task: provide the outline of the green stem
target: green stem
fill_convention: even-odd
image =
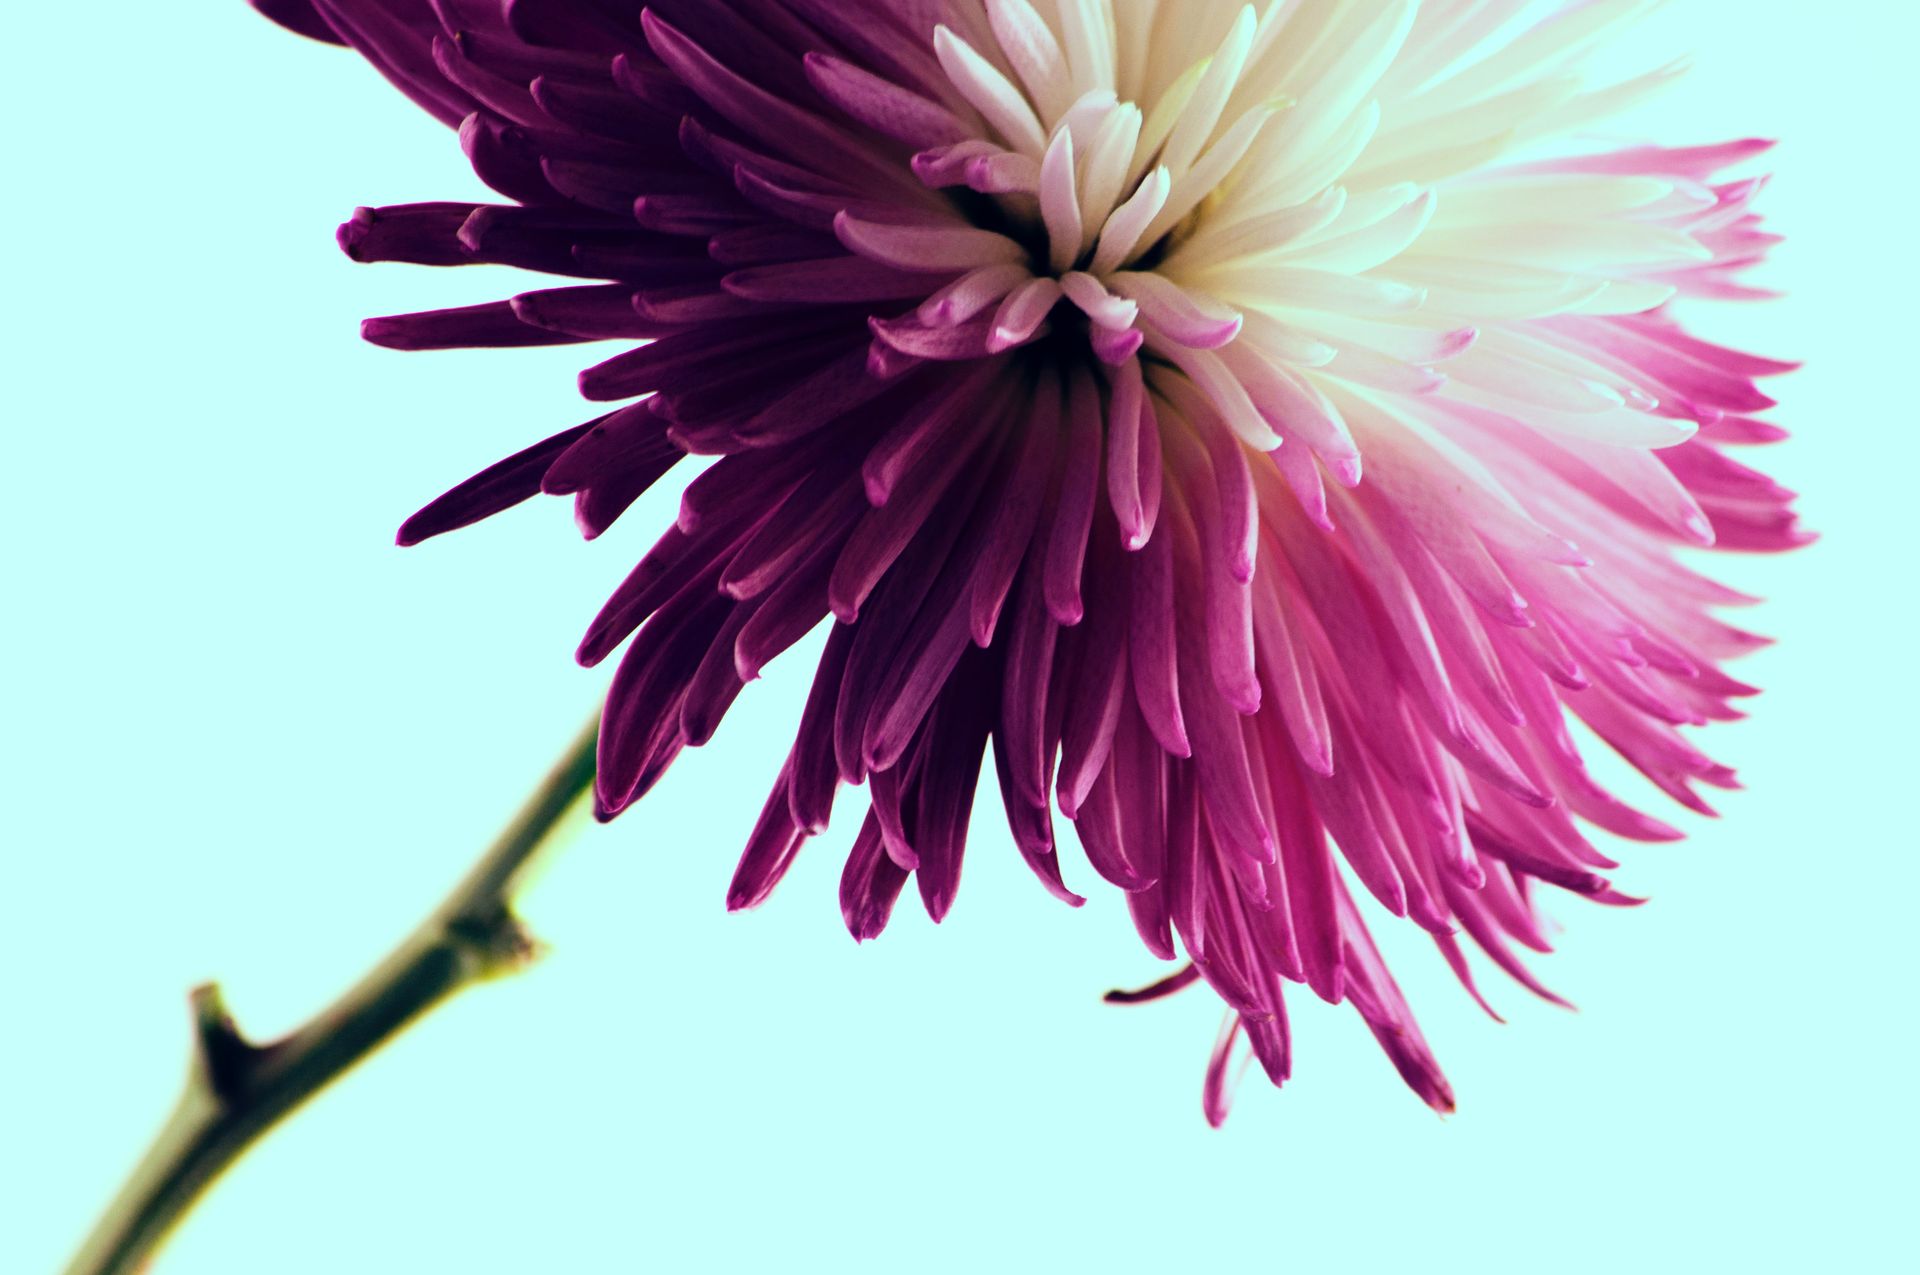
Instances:
[[[129,1275],[142,1269],[166,1237],[222,1172],[280,1120],[426,1012],[469,985],[525,964],[536,947],[511,907],[539,853],[552,847],[567,815],[592,787],[597,720],[590,723],[504,831],[440,906],[369,975],[296,1031],[268,1045],[255,1045],[239,1034],[215,983],[192,992],[196,1047],[187,1084],[169,1120],[74,1258],[65,1275]]]

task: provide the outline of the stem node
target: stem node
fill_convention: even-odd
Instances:
[[[242,1102],[260,1058],[266,1051],[246,1040],[237,1026],[217,982],[210,982],[194,987],[188,1000],[194,1023],[194,1066],[196,1075],[222,1104]]]
[[[447,925],[448,940],[460,955],[468,977],[474,980],[488,980],[512,974],[526,968],[545,951],[545,946],[508,907],[503,905],[488,915],[477,917],[457,917]]]
[[[513,911],[514,900],[540,853],[553,847],[567,818],[593,787],[597,718],[581,735],[507,828],[442,904],[371,973],[307,1023],[285,1037],[263,1046],[248,1041],[238,1028],[217,983],[203,983],[190,994],[194,1039],[191,1073],[174,1113],[67,1269],[67,1275],[131,1275],[145,1268],[154,1251],[213,1181],[261,1136],[321,1089],[418,1018],[463,988],[526,967],[542,947]]]

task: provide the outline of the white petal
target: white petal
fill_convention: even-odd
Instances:
[[[1060,283],[1065,297],[1085,313],[1096,325],[1121,332],[1132,327],[1141,307],[1134,301],[1114,294],[1098,280],[1086,272],[1072,271],[1061,276]]]
[[[1016,87],[969,44],[943,25],[934,29],[935,52],[947,76],[961,95],[974,106],[1009,146],[1036,159],[1044,152],[1047,136],[1029,103]]]
[[[1105,117],[1081,163],[1080,182],[1082,215],[1084,230],[1083,248],[1091,246],[1119,199],[1140,133],[1143,117],[1138,107],[1129,102],[1121,104]]]
[[[1109,25],[1111,14],[1106,0],[1057,0],[1063,38],[1075,93],[1114,88],[1115,54],[1113,35]]]
[[[1574,59],[1614,28],[1635,20],[1659,0],[1597,0],[1590,4],[1568,7],[1494,53],[1446,80],[1416,100],[1426,109],[1433,112],[1487,96],[1521,79],[1543,75]]]
[[[1246,65],[1256,27],[1256,20],[1251,4],[1241,8],[1227,37],[1207,64],[1190,100],[1182,110],[1169,133],[1160,160],[1176,179],[1182,176],[1200,154],[1213,133]]]
[[[1476,179],[1451,188],[1435,219],[1436,226],[1487,226],[1539,221],[1561,221],[1606,218],[1633,212],[1661,201],[1676,190],[1672,181],[1634,175],[1586,174],[1547,175]]]
[[[1639,266],[1685,267],[1713,260],[1714,253],[1681,230],[1631,221],[1615,220],[1580,223],[1530,223],[1508,226],[1457,226],[1434,230],[1423,248],[1431,253],[1569,272]]]
[[[1033,338],[1061,296],[1060,284],[1052,277],[1036,277],[1017,288],[1005,299],[992,320],[992,333],[988,342],[989,348],[996,351],[1012,348]]]
[[[1294,323],[1284,322],[1259,309],[1249,308],[1242,313],[1242,333],[1239,341],[1255,348],[1271,360],[1295,368],[1314,368],[1324,366],[1336,356],[1339,348],[1312,330]],[[1314,329],[1326,327],[1325,316],[1296,316],[1315,319]]]
[[[1048,233],[1051,265],[1056,272],[1069,269],[1081,253],[1083,226],[1075,178],[1074,151],[1071,133],[1063,128],[1053,136],[1041,165],[1040,178],[1040,196],[1042,216]]]
[[[1061,126],[1070,132],[1074,138],[1076,146],[1082,153],[1090,147],[1102,124],[1118,107],[1117,97],[1111,89],[1096,89],[1088,92],[1075,101],[1061,119]]]
[[[1155,161],[1173,127],[1177,124],[1210,64],[1210,59],[1202,59],[1191,66],[1166,89],[1146,114],[1135,157],[1128,174],[1129,183],[1139,181]]]
[[[1418,309],[1427,297],[1424,289],[1387,280],[1286,266],[1258,265],[1209,276],[1222,296],[1229,299],[1258,299],[1264,308],[1322,310],[1346,314],[1380,315],[1402,313]]]
[[[1228,206],[1235,207],[1242,201],[1255,206],[1258,211],[1297,204],[1315,195],[1347,173],[1362,154],[1378,126],[1380,111],[1377,103],[1368,103],[1350,117],[1340,130],[1315,151],[1303,152],[1290,150],[1288,139],[1277,129],[1266,129],[1247,159],[1247,169],[1256,175],[1235,193]]]
[[[1027,0],[986,0],[987,15],[997,41],[1024,87],[1043,124],[1051,125],[1063,115],[1073,100],[1072,85],[1064,53],[1051,28]]]
[[[1089,270],[1096,275],[1108,273],[1122,264],[1141,246],[1142,233],[1164,205],[1172,185],[1166,170],[1161,168],[1148,175],[1131,197],[1114,212],[1103,229]]]
[[[1113,291],[1136,302],[1140,312],[1163,335],[1179,344],[1196,348],[1218,348],[1234,340],[1242,328],[1243,315],[1214,298],[1179,287],[1161,274],[1143,272],[1117,272],[1108,277],[1107,284]]]
[[[1156,340],[1150,333],[1149,347],[1162,354],[1180,367],[1213,404],[1225,422],[1241,440],[1257,450],[1272,451],[1281,446],[1281,438],[1271,428],[1254,403],[1241,379],[1234,375],[1219,353]]]
[[[1290,245],[1330,226],[1340,215],[1348,199],[1344,187],[1333,186],[1305,202],[1225,223],[1217,216],[1210,216],[1169,255],[1165,268],[1170,272],[1210,266],[1284,251]]]
[[[1169,231],[1215,189],[1242,160],[1259,132],[1279,111],[1273,106],[1260,106],[1249,111],[1189,170],[1176,178],[1166,204],[1142,236],[1144,242],[1153,243]]]
[[[1312,242],[1287,252],[1283,257],[1288,263],[1351,273],[1363,273],[1394,259],[1410,248],[1426,229],[1435,209],[1436,197],[1432,190],[1424,190],[1401,202],[1398,208],[1368,224]]]
[[[1429,309],[1468,321],[1514,320],[1563,313],[1599,295],[1607,286],[1606,281],[1567,273],[1480,260],[1436,256],[1425,252],[1401,255],[1386,272],[1399,281],[1422,288],[1427,292]]]

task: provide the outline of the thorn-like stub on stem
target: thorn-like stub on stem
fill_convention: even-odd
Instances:
[[[67,1268],[67,1275],[129,1275],[144,1268],[154,1251],[209,1184],[265,1132],[397,1033],[464,987],[526,966],[542,947],[513,913],[511,903],[536,855],[553,847],[570,824],[567,818],[593,786],[598,732],[597,713],[515,818],[446,899],[367,976],[292,1033],[263,1046],[250,1043],[237,1027],[217,984],[195,988],[191,998],[195,1045],[187,1088],[178,1109]]]
[[[231,1102],[244,1092],[262,1050],[247,1041],[240,1032],[217,983],[209,982],[196,987],[189,995],[195,1035],[195,1066],[211,1092],[224,1102]]]
[[[506,905],[484,915],[457,917],[446,925],[448,938],[466,964],[469,977],[477,982],[517,972],[530,964],[544,952],[545,946]]]

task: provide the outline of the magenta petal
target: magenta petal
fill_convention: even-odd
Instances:
[[[556,435],[499,462],[443,494],[406,521],[397,534],[397,544],[410,547],[432,537],[479,521],[536,495],[549,466],[600,423],[589,422]]]
[[[876,818],[870,813],[855,841],[844,868],[840,888],[840,905],[847,928],[857,942],[876,938],[883,932],[899,894],[908,878],[908,872],[895,864],[883,851],[881,834]]]

